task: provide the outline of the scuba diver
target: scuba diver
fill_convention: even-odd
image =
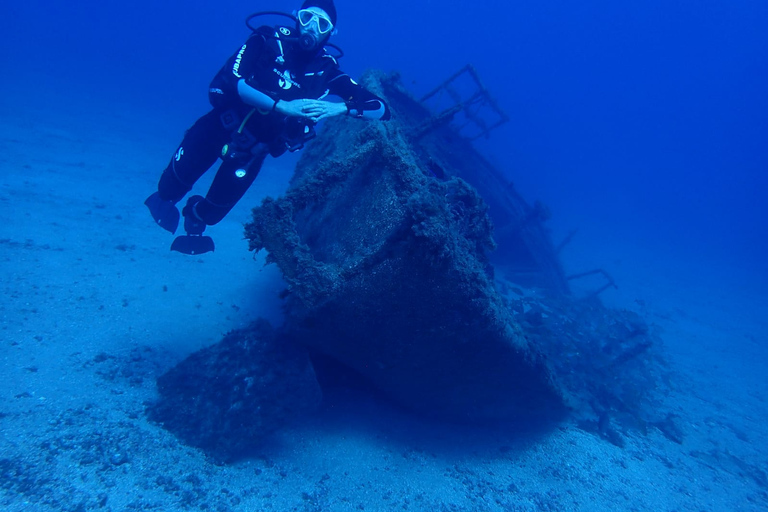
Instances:
[[[189,128],[171,160],[159,179],[158,190],[144,201],[156,223],[173,234],[179,225],[180,215],[176,205],[192,188],[195,182],[220,158],[222,162],[205,197],[198,195],[189,197],[182,211],[186,235],[177,236],[170,249],[187,254],[200,254],[215,250],[213,240],[203,234],[206,227],[222,220],[242,197],[255,179],[267,155],[277,157],[288,151],[296,151],[315,135],[314,124],[331,116],[346,115],[359,118],[386,120],[390,117],[389,109],[383,100],[360,86],[339,68],[337,58],[327,51],[328,41],[336,26],[337,16],[333,0],[305,0],[295,17],[295,26],[262,26],[254,29],[249,23],[252,18],[268,14],[294,17],[285,13],[269,12],[252,14],[247,21],[253,32],[242,47],[229,59],[210,84],[209,99],[213,109],[199,119]],[[340,96],[341,102],[326,101],[328,95]]]

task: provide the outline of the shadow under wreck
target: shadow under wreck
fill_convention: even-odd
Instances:
[[[502,122],[506,119],[469,66],[442,85],[455,104],[436,113],[405,91],[397,76],[368,71],[361,84],[388,101],[394,118],[385,123],[343,118],[328,119],[321,135],[306,148],[286,195],[264,201],[245,228],[250,250],[268,250],[267,262],[277,264],[288,284],[285,325],[266,336],[258,336],[253,329],[229,334],[219,347],[206,348],[206,374],[195,374],[196,387],[178,385],[190,380],[183,363],[159,380],[160,401],[149,410],[154,418],[192,443],[226,458],[250,440],[254,441],[317,404],[317,389],[308,382],[306,360],[300,356],[282,357],[274,364],[300,364],[300,368],[248,363],[248,359],[275,351],[253,349],[254,344],[282,344],[341,363],[398,404],[433,417],[475,422],[561,418],[567,411],[615,444],[622,444],[621,431],[634,427],[642,430],[652,417],[660,373],[657,338],[636,314],[606,310],[596,298],[573,299],[555,249],[545,228],[546,207],[526,204],[503,175],[475,150],[469,138],[455,122],[463,117],[485,136],[493,124],[483,120],[481,109],[486,108]],[[478,87],[467,99],[462,99],[451,84],[466,72]],[[223,378],[242,392],[211,391]],[[301,373],[301,386],[280,385]],[[208,418],[202,427],[189,426],[195,416]],[[273,392],[301,406],[275,402]],[[495,277],[494,267],[504,267],[505,279]],[[211,413],[225,418],[210,422]],[[232,357],[241,346],[242,358]],[[172,413],[184,409],[184,418]],[[190,434],[197,427],[209,430]]]

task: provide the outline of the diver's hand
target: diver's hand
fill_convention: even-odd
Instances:
[[[308,119],[315,123],[327,118],[347,113],[347,108],[344,103],[332,102],[320,100],[308,99],[299,99],[297,100],[288,101],[280,100],[276,105],[275,110],[284,115]]]
[[[316,123],[324,119],[348,113],[347,105],[343,103],[318,100],[310,100],[311,104],[306,106],[305,110],[309,115],[312,120]]]

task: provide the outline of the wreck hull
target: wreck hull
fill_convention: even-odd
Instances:
[[[528,343],[495,290],[487,255],[494,245],[487,207],[474,189],[461,179],[437,180],[424,171],[397,123],[362,124],[357,120],[341,119],[330,122],[299,163],[299,177],[282,199],[268,200],[253,211],[253,221],[245,226],[251,249],[267,249],[269,262],[278,264],[291,289],[286,327],[302,345],[329,356],[360,373],[377,388],[402,405],[435,416],[482,421],[537,416],[561,409],[562,400],[540,353]]]
[[[486,322],[479,307],[466,303],[464,294],[446,293],[446,277],[438,271],[421,271],[403,260],[376,267],[374,279],[352,279],[339,288],[338,295],[318,308],[303,311],[291,332],[307,347],[330,356],[362,375],[378,389],[401,405],[428,415],[457,420],[483,421],[549,415],[559,408],[559,399],[547,380],[548,371],[541,358],[526,345],[504,314],[490,322]],[[438,282],[442,284],[426,290],[421,285],[426,281]],[[358,299],[371,289],[378,290],[374,297]],[[402,280],[411,280],[412,286],[401,286]]]

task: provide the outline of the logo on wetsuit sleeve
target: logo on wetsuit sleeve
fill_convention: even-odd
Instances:
[[[273,70],[280,78],[278,82],[279,85],[282,89],[287,90],[294,86],[300,89],[301,85],[294,80],[294,78],[289,69],[283,72],[275,68]]]
[[[246,48],[247,45],[244,44],[241,48],[237,55],[236,60],[233,67],[233,73],[237,78],[241,78],[243,77],[239,74],[239,70],[241,63],[242,57]]]

